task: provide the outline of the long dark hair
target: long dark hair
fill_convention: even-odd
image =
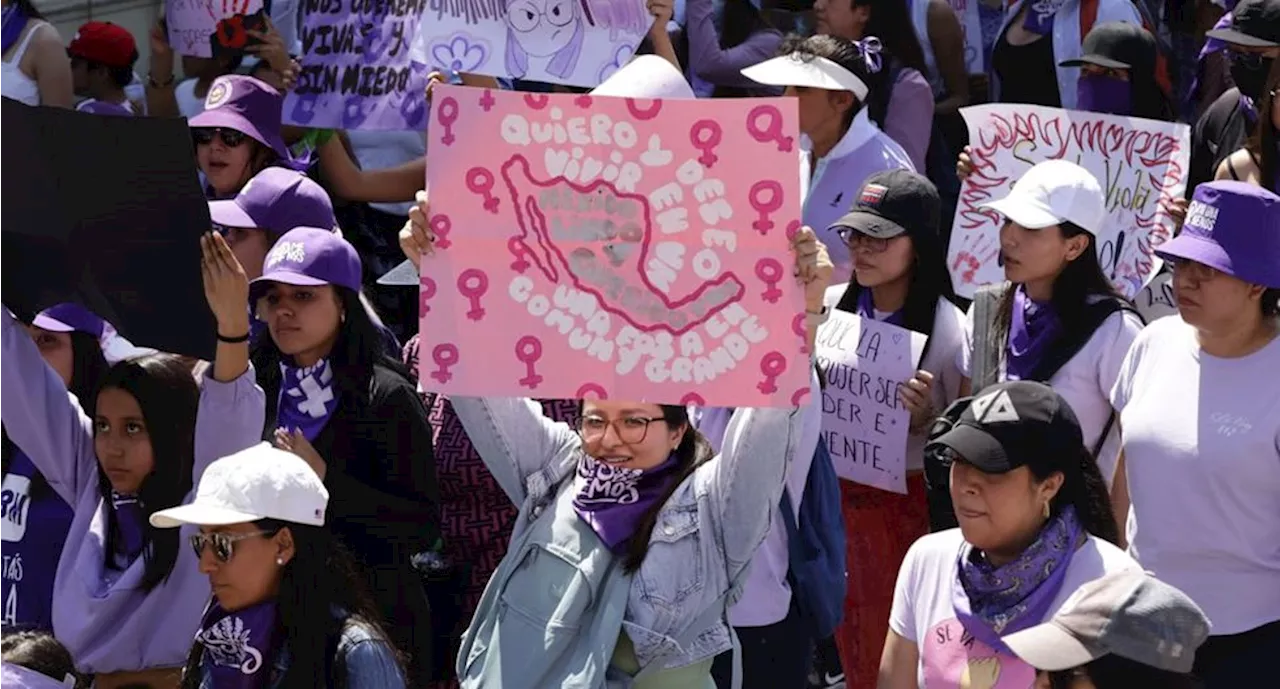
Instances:
[[[98,339],[87,333],[75,331],[70,333],[72,353],[72,375],[68,390],[76,396],[85,414],[91,419],[95,416],[96,394],[99,384],[109,367],[103,355]],[[4,475],[9,473],[11,462],[18,449],[0,426],[0,466]],[[29,486],[29,495],[34,499],[42,496],[51,488],[42,474],[38,474]]]
[[[640,521],[635,534],[628,544],[624,562],[624,572],[633,573],[639,569],[647,553],[651,536],[661,510],[674,492],[702,464],[710,459],[714,454],[712,447],[703,435],[693,427],[686,407],[678,405],[659,405],[662,411],[663,420],[670,429],[686,428],[684,435],[674,452],[679,469],[676,477],[660,498],[646,511]],[[582,403],[579,401],[579,417],[582,413]]]
[[[1064,221],[1058,226],[1064,239],[1068,239],[1081,235],[1087,236],[1088,243],[1083,253],[1076,260],[1068,262],[1054,283],[1051,303],[1062,323],[1064,332],[1073,332],[1085,326],[1087,312],[1091,297],[1099,296],[1117,300],[1129,306],[1128,301],[1118,293],[1105,275],[1097,258],[1096,239],[1092,233],[1073,223]],[[1001,296],[997,306],[994,333],[996,343],[1006,343],[1012,321],[1015,289],[1008,289]],[[1049,227],[1038,231],[1052,231]]]
[[[69,675],[74,679],[73,689],[84,689],[89,686],[87,680],[77,672],[70,652],[49,632],[42,630],[6,630],[0,638],[0,653],[5,663],[20,666],[51,678],[60,683]]]
[[[1050,504],[1052,514],[1056,515],[1064,508],[1069,505],[1075,508],[1076,515],[1085,531],[1098,538],[1119,546],[1120,536],[1107,487],[1092,453],[1082,444],[1076,448],[1050,449],[1049,452],[1063,452],[1058,461],[1045,464],[1037,463],[1027,464],[1037,481],[1044,481],[1056,471],[1062,471],[1064,478],[1062,485]]]
[[[386,368],[413,381],[412,377],[401,361],[388,354],[384,336],[357,292],[333,284],[334,291],[341,304],[345,318],[339,326],[339,333],[328,359],[333,370],[335,383],[339,391],[359,398],[367,398],[375,366]],[[254,342],[251,357],[260,384],[265,390],[278,388],[281,376],[280,365],[284,357],[267,331]]]
[[[913,263],[909,269],[912,273],[905,304],[903,308],[904,326],[911,330],[931,337],[936,318],[939,297],[955,304],[955,294],[946,264],[945,250],[937,229],[932,228],[909,234],[913,245]],[[853,278],[835,307],[842,311],[856,314],[858,299],[864,288]],[[921,361],[927,355],[932,339],[928,337],[921,355]]]
[[[190,369],[179,356],[160,353],[120,362],[111,368],[103,378],[99,390],[118,389],[130,394],[140,407],[150,440],[154,462],[154,469],[142,482],[138,497],[148,521],[145,528],[146,542],[142,555],[145,565],[142,588],[149,592],[169,577],[179,554],[180,535],[178,529],[157,529],[149,524],[151,513],[179,505],[192,488],[196,418],[199,402],[199,388]],[[109,510],[110,528],[106,529],[105,558],[113,558],[115,534],[115,511]],[[99,494],[110,503],[112,487],[105,473],[99,471]]]
[[[748,0],[725,0],[719,38],[719,46],[723,51],[739,46],[754,34],[765,31],[778,31],[767,15],[759,10]],[[750,95],[747,89],[729,86],[716,85],[712,95],[717,98],[734,97],[743,97]]]
[[[803,59],[824,58],[830,60],[855,75],[867,85],[868,89],[867,99],[865,103],[855,96],[853,106],[846,112],[842,127],[842,133],[847,131],[853,120],[866,104],[869,108],[883,92],[887,104],[887,85],[886,77],[888,70],[883,68],[873,74],[867,66],[861,48],[853,41],[832,35],[822,34],[806,37],[793,34],[786,36],[778,51],[779,56],[796,53]]]
[[[1086,674],[1096,689],[1200,689],[1203,685],[1191,674],[1177,673],[1153,667],[1113,654],[1108,654],[1091,662],[1084,666]],[[1049,676],[1051,689],[1072,689],[1074,680],[1072,671],[1051,672]]]
[[[288,648],[291,663],[280,683],[281,689],[313,689],[318,686],[342,688],[346,685],[346,670],[341,658],[335,657],[338,641],[345,627],[356,623],[362,626],[397,660],[402,676],[406,677],[405,660],[390,640],[377,609],[372,602],[354,559],[330,529],[267,519],[253,522],[258,529],[271,536],[288,527],[294,544],[294,557],[284,566],[276,600],[284,635],[282,648]],[[200,666],[204,647],[196,641],[188,655],[181,686],[185,689],[196,689],[201,685]],[[335,610],[340,611],[343,617],[335,617]]]
[[[35,6],[31,0],[11,0],[17,6],[22,13],[30,19],[45,20],[44,16]]]
[[[864,36],[874,36],[880,39],[884,47],[898,62],[901,66],[917,70],[927,78],[928,73],[923,49],[914,29],[914,25],[908,10],[908,4],[899,0],[850,0],[852,7],[870,7],[869,19],[864,29]]]
[[[1259,165],[1261,186],[1270,189],[1280,178],[1280,154],[1276,151],[1280,143],[1280,135],[1272,121],[1274,97],[1270,94],[1280,88],[1280,59],[1273,59],[1270,73],[1256,107],[1259,115],[1259,121],[1252,136],[1247,141],[1245,147]]]

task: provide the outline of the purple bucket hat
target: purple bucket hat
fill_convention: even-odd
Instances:
[[[205,99],[204,111],[189,120],[190,128],[223,127],[242,132],[276,152],[283,162],[291,162],[291,157],[281,135],[281,115],[283,96],[275,89],[266,83],[252,77],[240,75],[224,75],[214,80]]]
[[[286,168],[268,167],[249,180],[234,199],[208,202],[212,222],[225,227],[254,228],[264,230],[273,237],[279,237],[295,227],[336,228],[337,222],[330,197],[321,186],[301,173]]]
[[[1280,197],[1264,188],[1238,181],[1216,181],[1197,185],[1180,234],[1154,250],[1161,258],[1191,260],[1211,267],[1249,283],[1262,285],[1269,288],[1280,288]]]
[[[256,300],[271,282],[302,286],[334,285],[359,292],[361,285],[361,262],[354,246],[330,230],[298,226],[280,237],[265,258],[262,276],[251,282],[251,298]]]

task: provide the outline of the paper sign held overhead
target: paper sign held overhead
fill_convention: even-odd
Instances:
[[[415,61],[434,69],[588,87],[594,87],[629,62],[654,21],[643,0],[480,0],[471,3],[449,2],[433,3],[424,16],[415,46]]]
[[[822,431],[836,471],[841,478],[906,495],[906,453],[911,415],[899,398],[898,388],[913,376],[927,339],[923,334],[842,311],[833,311],[826,323],[818,329],[816,362],[825,375],[826,385],[822,392]]]
[[[1176,223],[1166,210],[1166,203],[1184,195],[1189,159],[1189,129],[1187,125],[1029,105],[995,104],[961,109],[969,129],[974,170],[962,183],[947,259],[956,293],[970,299],[979,287],[1004,280],[999,239],[1002,217],[980,205],[1003,198],[1026,170],[1045,159],[1065,159],[1084,167],[1095,176],[1105,195],[1106,219],[1097,243],[1099,264],[1112,283],[1125,297],[1133,298],[1163,265],[1153,249],[1172,236]]]
[[[418,131],[426,127],[425,93],[427,70],[411,61],[412,47],[419,21],[428,5],[428,0],[405,0],[398,2],[370,2],[366,0],[315,0],[299,6],[303,16],[300,38],[302,42],[301,70],[296,86],[286,96],[282,112],[284,123],[315,128]]]
[[[271,2],[262,0],[165,0],[165,23],[168,29],[168,42],[177,54],[198,57],[214,57],[225,54],[242,54],[247,46],[261,43],[247,33],[251,31],[265,31]]]
[[[749,134],[750,121],[769,120],[780,133],[798,134],[795,100],[651,100],[563,95],[539,95],[444,85],[433,93],[428,182],[437,252],[421,262],[422,385],[425,390],[464,395],[618,399],[717,406],[793,406],[808,395],[808,355],[803,351],[803,292],[791,273],[790,235],[801,226],[795,154],[769,137]]]

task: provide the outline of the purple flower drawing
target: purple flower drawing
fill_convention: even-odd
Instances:
[[[481,67],[486,61],[490,53],[488,43],[482,39],[476,38],[464,33],[458,33],[434,42],[429,49],[430,60],[433,67],[443,68],[453,72],[472,72]]]
[[[626,42],[618,46],[613,55],[613,60],[603,65],[598,75],[598,82],[602,82],[629,62],[634,55],[634,47]]]

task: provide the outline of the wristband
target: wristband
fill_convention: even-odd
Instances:
[[[805,315],[805,322],[807,327],[817,327],[823,324],[828,320],[830,314],[830,310],[825,304],[819,312],[813,312],[806,310]]]
[[[250,332],[246,332],[243,336],[231,337],[225,336],[220,333],[217,334],[218,341],[230,344],[246,343],[250,338]]]

